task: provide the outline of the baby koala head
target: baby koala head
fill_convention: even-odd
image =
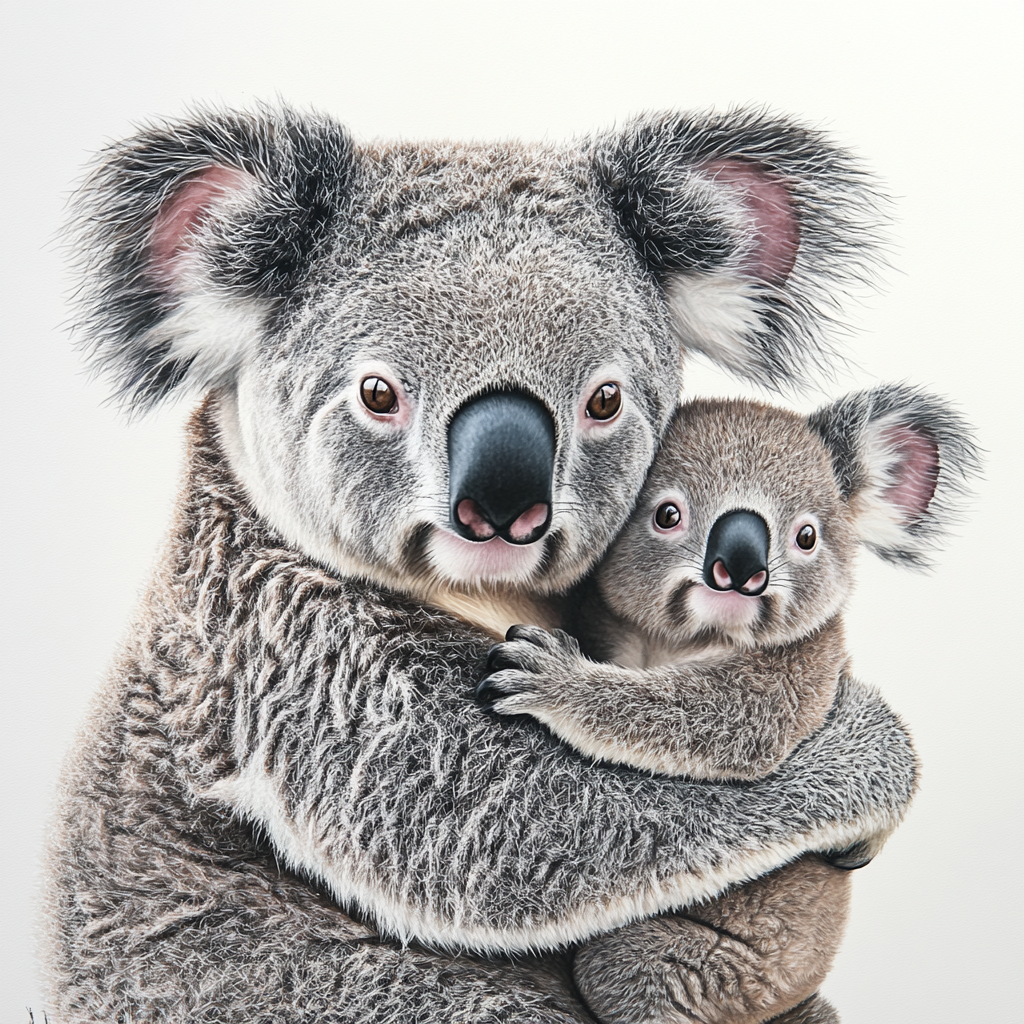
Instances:
[[[695,400],[678,408],[632,515],[596,572],[597,585],[612,610],[662,643],[722,642],[746,646],[784,644],[810,633],[839,611],[851,590],[855,550],[863,543],[888,561],[925,568],[927,551],[956,512],[967,478],[979,468],[978,452],[966,422],[944,401],[904,385],[889,385],[850,395],[807,416],[755,402],[738,400]]]

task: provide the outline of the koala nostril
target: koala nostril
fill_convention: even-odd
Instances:
[[[509,527],[507,532],[510,539],[517,543],[528,543],[535,539],[538,530],[546,526],[549,515],[549,506],[545,503],[537,503],[520,515]]]
[[[466,528],[475,540],[486,540],[495,536],[497,532],[496,528],[491,524],[475,501],[471,499],[464,499],[456,506],[456,517],[459,523]]]
[[[761,593],[767,585],[768,579],[768,574],[767,570],[761,570],[753,575],[743,584],[738,588],[741,593],[751,596],[755,596]]]
[[[714,563],[712,570],[714,581],[723,590],[732,588],[732,581],[722,561],[719,560]]]

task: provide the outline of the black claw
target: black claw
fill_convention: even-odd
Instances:
[[[488,649],[486,657],[486,668],[488,672],[492,672],[496,670],[494,664],[494,660],[499,656],[501,644],[495,644]]]
[[[498,645],[492,646],[488,652],[486,669],[488,673],[493,673],[505,669],[514,669],[519,668],[518,663],[510,657],[503,649],[503,645]]]
[[[477,686],[475,692],[475,699],[479,702],[483,702],[489,700],[493,700],[495,696],[495,689],[492,684],[491,677],[489,676],[481,680]]]
[[[539,627],[521,624],[515,624],[508,628],[505,637],[506,641],[524,641],[532,644],[536,646],[543,646],[544,641],[548,634]]]
[[[842,870],[852,871],[866,866],[873,858],[866,841],[861,841],[841,850],[830,850],[821,854],[824,860],[831,865]]]

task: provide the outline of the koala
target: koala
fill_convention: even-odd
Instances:
[[[928,548],[957,513],[957,500],[980,464],[970,427],[948,404],[912,387],[890,385],[848,396],[808,417],[752,401],[695,400],[680,407],[670,424],[635,510],[566,617],[571,633],[513,626],[511,641],[493,646],[478,696],[499,714],[529,714],[592,759],[703,779],[758,779],[773,771],[799,742],[819,728],[833,703],[839,678],[848,666],[840,614],[852,588],[857,547],[864,544],[889,562],[924,568]]]
[[[591,571],[628,519],[679,398],[685,354],[695,350],[768,385],[797,379],[829,350],[822,337],[838,295],[869,277],[876,197],[857,163],[818,133],[763,111],[652,115],[568,144],[355,143],[332,118],[261,106],[252,112],[208,111],[145,129],[104,151],[79,194],[73,247],[84,274],[78,328],[93,362],[131,413],[186,394],[201,396],[189,426],[185,474],[162,557],[64,773],[47,871],[47,965],[54,1016],[61,1021],[592,1022],[571,977],[570,953],[604,934],[757,880],[796,858],[893,828],[915,790],[916,760],[904,725],[874,692],[844,678],[827,722],[771,776],[743,787],[591,762],[528,717],[495,724],[473,698],[491,642],[515,622],[560,627],[565,593]],[[796,1020],[829,1019],[824,1004],[799,1000],[782,1009]]]
[[[492,650],[478,696],[501,715],[529,714],[593,759],[699,779],[754,780],[766,776],[823,723],[849,665],[839,615],[852,587],[856,549],[863,543],[890,562],[921,567],[980,461],[969,427],[948,404],[914,388],[888,385],[848,396],[808,416],[750,401],[696,400],[681,406],[670,424],[633,514],[595,571],[570,620],[574,635],[518,625]],[[588,1005],[605,1024],[633,1024],[653,1020],[753,1024],[792,1002],[795,978],[811,996],[830,968],[842,929],[835,914],[821,915],[822,901],[803,895],[831,888],[833,910],[847,895],[828,864],[849,870],[865,864],[885,839],[879,834],[817,860],[806,858],[686,915],[667,915],[592,943],[576,957],[573,976]]]

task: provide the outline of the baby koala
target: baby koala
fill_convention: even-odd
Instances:
[[[966,423],[942,400],[906,386],[891,385],[847,396],[807,417],[749,400],[696,400],[678,408],[630,520],[578,596],[565,622],[575,635],[518,625],[492,650],[478,696],[500,714],[530,714],[579,751],[599,760],[699,779],[751,780],[765,776],[824,721],[847,663],[840,613],[852,587],[855,553],[861,543],[893,563],[923,568],[928,550],[952,514],[979,457]],[[600,1020],[620,1024],[644,1021],[758,1022],[815,993],[838,945],[848,887],[834,868],[865,864],[884,837],[867,837],[858,848],[826,858],[806,857],[701,907],[629,926],[583,947],[573,968],[580,990]],[[822,898],[830,904],[832,933],[823,934]]]
[[[702,779],[756,779],[767,774],[824,720],[846,661],[840,612],[851,591],[856,550],[861,543],[893,563],[924,568],[928,548],[941,533],[978,461],[968,425],[943,401],[907,386],[889,385],[845,397],[808,416],[748,400],[695,400],[678,408],[631,517],[565,617],[570,634],[517,625],[492,651],[478,695],[500,714],[530,714],[580,751],[600,760]]]

